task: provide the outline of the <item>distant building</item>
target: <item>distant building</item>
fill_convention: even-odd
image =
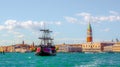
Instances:
[[[102,48],[101,47],[101,43],[92,43],[88,42],[90,43],[83,43],[82,46],[82,52],[101,52]]]
[[[70,44],[68,47],[68,52],[82,52],[82,45],[80,44]]]
[[[36,46],[35,48],[34,41],[30,46],[30,51],[32,51],[32,52],[36,51]]]
[[[120,42],[118,42],[114,44],[112,49],[114,53],[115,52],[120,52]]]
[[[82,52],[81,44],[63,44],[59,45],[56,45],[57,51],[58,52]]]
[[[57,52],[67,52],[67,45],[63,44],[58,44],[60,45],[55,45],[55,46],[57,50]]]
[[[30,52],[30,45],[26,44],[22,43],[24,44],[16,44],[14,47],[15,52],[22,52],[22,53],[26,52]]]
[[[36,50],[36,45],[35,47],[34,42],[30,45],[24,43],[24,41],[22,41],[22,44],[18,44],[7,46],[0,46],[0,52],[4,52],[2,51],[7,52],[23,52],[21,53],[28,52],[32,52]]]
[[[14,46],[12,44],[11,46],[7,46],[7,52],[14,52],[15,50]]]
[[[3,52],[4,51],[3,46],[0,46],[0,52]]]
[[[105,52],[113,52],[112,48],[114,44],[113,42],[101,42],[102,47],[102,51]]]
[[[112,52],[113,51],[112,47],[113,48],[114,43],[106,42],[87,42],[89,43],[77,44],[66,44],[56,45],[56,48],[58,48],[57,51],[60,52]],[[119,44],[119,46],[120,46],[120,45]],[[115,49],[115,48],[114,47],[114,49]],[[116,49],[117,49],[117,48],[116,47]]]

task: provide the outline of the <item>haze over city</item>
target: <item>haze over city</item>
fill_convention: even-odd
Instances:
[[[118,0],[99,0],[101,1],[95,0],[52,0],[53,1],[47,0],[43,0],[45,1],[39,0],[17,0],[13,0],[7,1],[9,0],[4,0],[0,2],[0,45],[10,45],[16,43],[20,43],[24,40],[27,43],[32,43],[34,40],[35,44],[38,44],[39,43],[39,39],[38,38],[41,34],[39,30],[45,25],[46,28],[48,28],[53,31],[52,37],[54,37],[55,41],[55,43],[76,43],[85,42],[86,40],[86,35],[88,23],[89,22],[91,23],[93,34],[93,41],[108,41],[115,40],[116,38],[120,39],[120,25],[120,11],[119,7],[120,5],[120,1]]]

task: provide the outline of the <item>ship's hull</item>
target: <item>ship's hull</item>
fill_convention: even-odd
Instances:
[[[42,52],[44,53],[37,53],[34,55],[41,56],[55,56],[57,54],[55,53],[48,53]]]
[[[47,47],[43,46],[45,47],[38,47],[35,55],[40,56],[55,56],[56,54],[55,46],[54,48],[52,47]]]

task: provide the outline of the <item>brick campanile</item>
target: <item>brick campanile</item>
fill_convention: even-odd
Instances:
[[[92,30],[90,22],[89,22],[87,30],[87,42],[92,42],[93,41],[92,36]]]

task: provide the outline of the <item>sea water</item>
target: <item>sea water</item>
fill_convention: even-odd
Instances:
[[[0,54],[0,67],[120,67],[120,53],[57,53],[57,55],[55,56],[36,56],[35,53],[7,53],[3,54]]]

